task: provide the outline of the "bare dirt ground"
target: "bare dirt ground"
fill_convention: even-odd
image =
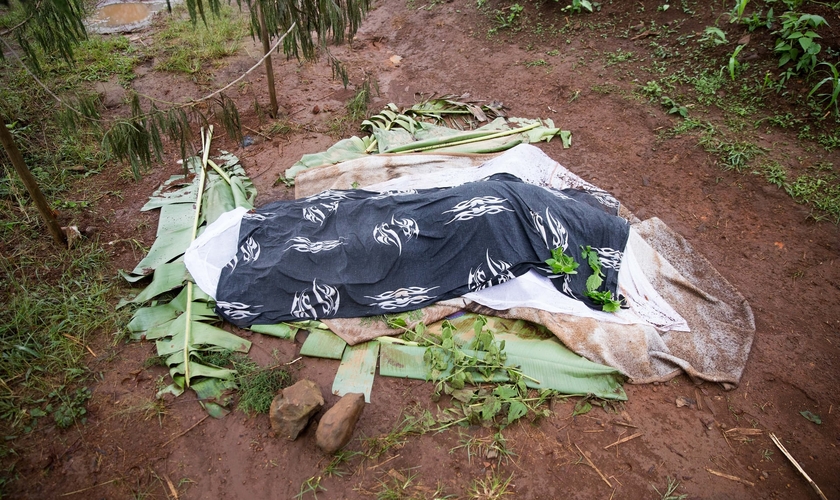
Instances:
[[[508,461],[469,456],[460,445],[464,436],[489,437],[493,432],[479,427],[413,436],[376,459],[351,459],[342,477],[323,473],[329,460],[314,447],[314,425],[293,443],[272,437],[267,416],[249,417],[237,411],[220,420],[207,418],[190,393],[168,402],[161,414],[136,410],[154,397],[163,367],[143,368],[143,361],[155,354],[152,342],[114,344],[109,331],[90,347],[99,355],[89,361],[95,376],[86,424],[62,431],[47,426],[17,441],[16,480],[10,484],[10,498],[293,498],[308,480],[321,477],[317,498],[368,498],[383,494],[383,485],[416,474],[408,491],[421,498],[442,485],[444,494],[465,499],[478,478],[511,477],[510,498],[663,498],[670,477],[689,498],[818,498],[767,435],[775,432],[829,498],[840,498],[840,398],[836,390],[840,367],[840,232],[835,224],[808,219],[808,210],[760,178],[722,170],[691,134],[667,138],[660,134],[682,120],[632,93],[635,83],[595,55],[619,49],[645,54],[651,40],[617,37],[626,28],[654,20],[659,27],[686,17],[677,7],[657,12],[660,2],[612,2],[595,15],[558,17],[572,26],[564,32],[525,39],[510,32],[488,37],[489,22],[470,0],[454,0],[448,3],[378,2],[351,45],[334,49],[358,84],[365,72],[377,80],[380,92],[370,105],[373,113],[389,102],[410,107],[419,95],[469,93],[473,99],[503,101],[510,116],[550,118],[573,133],[573,147],[563,150],[559,140],[539,146],[567,168],[614,194],[641,219],[657,216],[688,239],[748,299],[755,313],[757,336],[740,385],[730,392],[715,384],[695,385],[683,375],[661,385],[625,386],[629,400],[610,412],[600,408],[573,418],[573,403],[556,400],[551,417],[503,430],[513,455]],[[246,148],[220,137],[213,146],[236,153],[259,189],[258,204],[292,196],[292,190],[273,181],[305,153],[322,151],[339,138],[327,132],[353,92],[332,79],[327,63],[301,64],[276,58],[275,67],[283,116],[296,130],[267,139],[253,132],[255,144]],[[125,239],[152,242],[157,215],[138,212],[158,182],[179,171],[174,150],[169,160],[135,184],[118,178],[119,165],[90,181],[122,190],[124,198],[108,197],[70,223],[100,227],[100,241],[110,249],[115,268],[131,269],[141,257]],[[357,438],[383,436],[399,425],[407,408],[434,408],[429,383],[378,377],[356,432]],[[133,85],[140,93],[172,98],[195,95],[237,76],[254,62],[258,50],[250,43],[241,56],[220,62],[211,82],[197,83],[151,71],[152,60],[145,63]],[[794,169],[825,160],[840,166],[838,152],[802,148],[795,131],[764,127],[743,132],[760,146],[784,151]],[[295,360],[301,344],[238,331],[255,342],[250,355],[260,363]],[[330,388],[338,362],[305,358],[289,366],[294,378],[310,378]],[[262,75],[256,71],[234,97],[243,108],[267,102]],[[696,5],[699,16],[676,24],[681,33],[698,33],[721,13]],[[243,115],[243,124],[257,131],[271,120],[252,111]],[[725,435],[726,428],[758,428],[762,433],[739,440]],[[527,12],[556,13],[561,5],[550,2]],[[679,395],[698,400],[696,407],[676,407]],[[637,432],[642,436],[607,450],[603,447]],[[821,415],[821,426],[804,419],[801,410]],[[629,61],[620,71],[638,68],[644,63]],[[586,28],[585,23],[609,23],[600,29]],[[734,476],[741,481],[712,474],[709,469]],[[324,391],[328,407],[338,399]],[[356,437],[347,449],[362,449]],[[549,65],[526,65],[541,58]]]

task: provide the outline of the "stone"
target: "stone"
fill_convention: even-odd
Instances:
[[[95,84],[95,88],[100,97],[103,106],[108,109],[118,107],[124,103],[126,98],[126,90],[113,79],[111,81],[105,82],[98,82]]]
[[[350,440],[356,425],[365,405],[364,394],[360,393],[348,393],[323,415],[316,431],[316,444],[324,453],[333,454],[346,445]]]
[[[294,441],[306,426],[313,415],[324,406],[324,401],[319,384],[307,379],[299,381],[293,385],[282,390],[273,400],[270,407],[270,420],[272,430],[276,435]]]

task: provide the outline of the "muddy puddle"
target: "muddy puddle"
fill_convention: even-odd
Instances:
[[[113,3],[99,6],[94,13],[87,21],[88,29],[94,32],[103,33],[124,33],[134,31],[145,27],[149,25],[154,14],[166,8],[166,2],[126,2],[124,3]]]

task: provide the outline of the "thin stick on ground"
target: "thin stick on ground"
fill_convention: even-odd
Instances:
[[[62,494],[62,497],[66,496],[70,496],[76,494],[88,491],[97,487],[113,483],[120,480],[120,478],[116,478],[109,481],[101,483],[96,484],[92,486]]]
[[[627,442],[643,435],[643,433],[639,432],[630,436],[620,439],[617,441],[603,448],[605,450],[614,446]]]
[[[611,488],[613,488],[612,484],[608,480],[604,475],[594,464],[578,446],[575,442],[574,446],[587,462],[598,474],[605,483]]]
[[[776,445],[808,482],[822,500],[827,500],[826,497],[818,486],[809,476],[800,465],[782,444],[780,440],[776,437],[774,433],[770,433],[769,435],[771,439]]]
[[[172,438],[166,442],[160,445],[159,446],[159,447],[163,447],[169,444],[175,440],[176,439],[186,434],[190,431],[196,427],[209,417],[209,415],[207,415],[204,417],[189,428],[177,435]]]
[[[727,474],[710,469],[706,467],[706,471],[714,475],[744,484],[752,487],[756,486],[752,482],[745,480],[739,477]]]

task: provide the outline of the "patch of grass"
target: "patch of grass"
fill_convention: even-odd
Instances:
[[[831,164],[822,164],[811,168],[811,172],[800,175],[792,182],[785,186],[786,191],[798,202],[812,208],[811,217],[817,220],[828,220],[840,225],[840,177]]]
[[[89,353],[88,344],[96,333],[113,332],[123,321],[123,314],[115,313],[109,302],[114,279],[108,272],[106,252],[94,244],[83,244],[71,250],[53,249],[37,253],[30,243],[31,256],[0,256],[0,267],[5,279],[0,280],[0,293],[7,298],[0,312],[0,378],[3,382],[0,391],[0,417],[12,429],[33,430],[39,418],[52,414],[58,427],[65,427],[83,418],[85,401],[89,398],[89,390],[79,387],[89,374],[84,362]]]
[[[161,427],[162,425],[162,420],[168,411],[164,400],[156,397],[153,397],[138,404],[129,406],[119,410],[114,414],[130,422],[135,422],[138,418],[144,421],[148,421],[153,418],[157,418]]]
[[[342,466],[354,458],[364,454],[359,451],[351,451],[342,449],[335,453],[335,454],[331,460],[322,472],[325,477],[343,477],[348,471]]]
[[[548,63],[543,59],[537,59],[537,60],[525,62],[525,66],[529,68],[533,67],[548,66]]]
[[[606,52],[606,66],[610,66],[618,64],[624,62],[632,60],[634,56],[633,52],[628,51],[624,51],[620,48],[613,52]]]
[[[743,172],[750,162],[757,156],[765,153],[765,150],[749,142],[743,141],[726,141],[708,133],[702,136],[700,140],[700,144],[707,151],[715,155],[724,170],[734,170],[738,172]]]
[[[317,500],[317,493],[320,491],[328,491],[321,485],[322,477],[320,476],[314,476],[309,478],[301,484],[300,490],[298,494],[293,497],[297,500],[301,500],[305,497],[307,493],[312,493],[312,497]]]
[[[107,81],[113,76],[117,77],[120,83],[126,84],[135,78],[134,68],[139,61],[138,52],[125,36],[110,36],[106,37],[92,34],[88,40],[82,42],[74,51],[76,60],[74,66],[68,66],[58,61],[49,70],[54,74],[56,82],[61,90],[74,89],[80,84],[86,82]]]
[[[688,494],[677,494],[675,493],[680,484],[678,480],[667,477],[667,483],[666,487],[662,493],[654,486],[656,493],[660,495],[660,500],[682,500],[687,498]]]
[[[249,24],[245,15],[230,7],[223,5],[218,16],[207,15],[207,26],[200,22],[193,24],[187,15],[184,7],[176,7],[173,11],[173,15],[165,20],[165,25],[158,33],[155,40],[156,68],[165,71],[195,74],[201,71],[203,66],[209,63],[236,53],[241,45],[241,41],[249,32]]]
[[[405,444],[409,436],[414,435],[421,435],[426,433],[435,421],[429,412],[425,412],[419,416],[408,413],[403,416],[403,420],[398,423],[391,431],[384,435],[376,437],[367,438],[363,440],[364,454],[367,458],[376,459],[395,447],[400,447]]]
[[[383,475],[383,478],[377,480],[379,483],[379,487],[376,493],[377,500],[400,500],[417,497],[412,494],[413,485],[412,484],[419,474],[412,473],[410,469],[405,469],[399,471],[392,469]]]
[[[496,471],[486,479],[475,479],[467,492],[468,498],[478,500],[497,500],[504,496],[514,494],[508,489],[513,478],[513,473],[505,479],[502,476],[500,471]]]
[[[272,367],[261,367],[255,362],[246,356],[236,355],[231,360],[233,367],[238,371],[237,380],[239,388],[239,396],[237,408],[247,414],[268,413],[271,403],[277,392],[290,384],[291,376],[287,371],[276,366]]]
[[[482,438],[462,433],[459,440],[460,444],[449,451],[451,455],[457,450],[465,450],[467,453],[468,463],[472,463],[472,458],[476,456],[479,461],[488,460],[496,460],[499,465],[503,460],[506,464],[516,453],[509,446],[501,431],[499,431],[490,436]]]
[[[785,187],[787,180],[787,171],[784,166],[775,161],[771,161],[760,166],[759,170],[753,171],[753,174],[763,176],[769,183],[781,188]]]
[[[367,117],[369,104],[372,96],[372,92],[375,91],[378,93],[378,85],[369,78],[366,77],[356,91],[353,97],[347,102],[346,107],[348,114],[348,118],[355,121],[361,120]]]

